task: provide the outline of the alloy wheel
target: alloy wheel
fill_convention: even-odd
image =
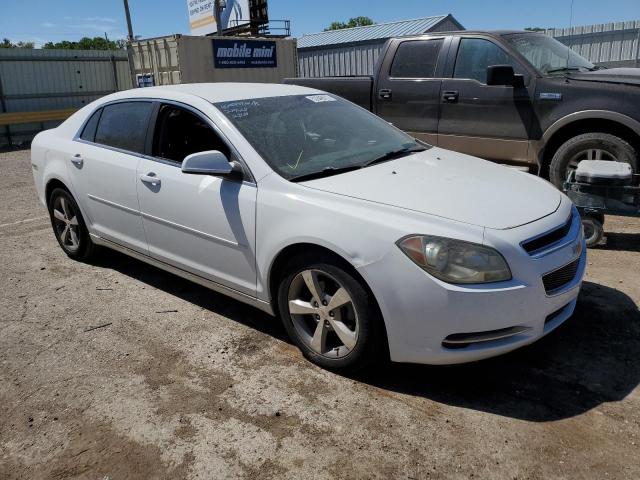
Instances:
[[[70,201],[64,195],[60,195],[55,198],[52,209],[55,232],[64,248],[71,252],[76,252],[80,245],[79,223],[76,210]]]
[[[355,347],[358,340],[358,316],[352,299],[349,293],[334,277],[327,273],[316,269],[309,269],[301,272],[295,276],[290,285],[288,295],[288,303],[289,311],[295,330],[304,343],[315,352],[329,358],[342,358],[349,354]]]

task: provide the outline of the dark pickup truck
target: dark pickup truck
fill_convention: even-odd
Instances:
[[[302,78],[285,79],[285,83],[303,85],[334,93],[372,111],[398,127],[431,144],[503,163],[526,166],[560,187],[567,174],[583,159],[617,160],[627,162],[638,173],[640,145],[640,68],[601,69],[549,36],[528,32],[484,32],[462,31],[390,39],[381,50],[374,76],[350,77]]]

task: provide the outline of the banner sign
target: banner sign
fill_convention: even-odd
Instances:
[[[250,41],[213,39],[214,63],[215,68],[273,68],[277,67],[276,41]]]
[[[214,7],[214,0],[187,0],[188,11],[191,35],[206,35],[218,32],[218,26],[216,23]],[[221,11],[221,18],[222,26],[221,31],[232,28],[248,24],[250,19],[249,0],[226,0]]]

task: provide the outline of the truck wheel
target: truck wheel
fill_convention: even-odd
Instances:
[[[597,217],[590,215],[586,215],[582,220],[582,225],[584,230],[586,246],[590,248],[597,245],[602,241],[604,234],[603,222]]]
[[[605,160],[629,163],[634,171],[638,171],[638,156],[636,150],[626,141],[616,136],[610,134],[594,132],[579,135],[568,140],[558,148],[551,161],[549,175],[550,180],[557,188],[561,188],[570,171],[575,170],[581,160]]]

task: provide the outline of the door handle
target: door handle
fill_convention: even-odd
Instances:
[[[160,185],[161,181],[159,177],[157,177],[155,173],[151,172],[148,174],[141,174],[139,177],[142,182],[150,184],[155,186],[156,185]]]
[[[83,165],[83,159],[81,154],[76,154],[71,157],[70,156],[70,160],[76,167],[81,168]]]
[[[442,97],[443,101],[449,103],[455,103],[458,101],[459,97],[459,92],[457,91],[447,91],[443,92]]]
[[[380,89],[379,92],[379,98],[382,99],[391,99],[392,97],[392,90],[390,89]]]

